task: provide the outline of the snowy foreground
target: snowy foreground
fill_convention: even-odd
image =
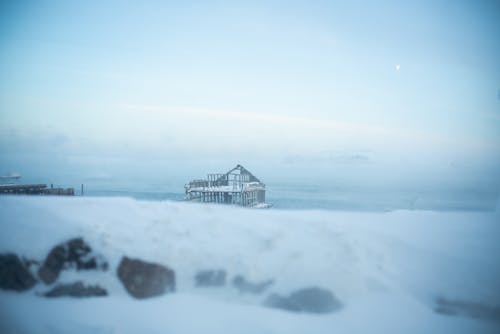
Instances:
[[[500,277],[500,216],[496,213],[430,212],[408,211],[381,213],[257,210],[168,202],[149,202],[117,198],[0,197],[0,253],[14,252],[27,258],[43,260],[53,246],[68,239],[81,236],[109,261],[108,272],[88,272],[64,271],[59,281],[72,282],[83,277],[86,282],[99,284],[108,290],[110,296],[78,299],[67,297],[49,299],[38,295],[50,288],[39,282],[32,290],[21,293],[0,290],[0,333],[7,333],[349,333],[499,333]],[[175,270],[177,292],[139,301],[129,296],[116,276],[116,268],[123,255],[165,265]],[[284,294],[307,286],[319,286],[331,290],[344,306],[340,310],[326,314],[295,313],[262,306],[262,300],[271,293]],[[228,273],[228,282],[224,287],[202,288],[194,286],[194,277],[199,270],[222,268]],[[250,281],[274,280],[274,284],[262,294],[242,294],[231,285],[231,278],[240,274]],[[456,301],[458,306],[453,315],[436,312],[439,300]]]

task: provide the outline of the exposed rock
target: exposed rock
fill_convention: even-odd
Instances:
[[[107,296],[108,294],[106,290],[98,285],[92,285],[86,286],[80,281],[74,283],[68,284],[59,284],[51,290],[44,294],[44,296],[49,297],[59,297],[63,296],[78,297],[86,297],[103,296]]]
[[[341,302],[336,299],[332,292],[326,289],[315,287],[311,287],[309,288],[301,289],[285,297],[275,294],[270,295],[263,304],[269,307],[278,308],[290,311],[298,312],[321,313],[328,313],[340,309],[342,306]]]
[[[224,286],[226,282],[226,271],[221,269],[217,270],[206,270],[200,271],[196,274],[195,278],[196,286],[201,287],[215,287]]]
[[[259,294],[263,292],[269,287],[274,284],[274,280],[269,280],[261,282],[256,283],[247,281],[243,276],[239,275],[237,275],[233,280],[233,285],[238,289],[240,293],[250,293]]]
[[[175,291],[175,275],[174,271],[167,267],[159,264],[151,263],[136,259],[131,259],[127,257],[123,257],[118,268],[117,275],[129,294],[138,299],[146,298],[156,296]]]
[[[35,278],[28,269],[19,258],[16,254],[10,253],[5,254],[0,254],[0,288],[7,290],[22,291],[27,290],[31,288],[37,283]]]
[[[38,275],[44,283],[49,284],[54,283],[62,270],[68,268],[73,267],[79,270],[86,270],[97,269],[106,270],[108,265],[106,261],[101,256],[93,254],[92,250],[88,244],[81,238],[75,238],[54,247],[50,252],[42,265],[38,271]]]
[[[494,306],[485,304],[466,301],[449,300],[444,298],[437,298],[435,308],[434,306],[434,311],[443,315],[456,316],[461,316],[482,319],[489,320],[500,321],[500,306]]]
[[[272,294],[268,296],[268,298],[264,301],[264,305],[269,307],[282,309],[284,310],[291,311],[300,312],[301,310],[300,306],[295,303],[291,301],[289,297],[284,297],[277,294]]]

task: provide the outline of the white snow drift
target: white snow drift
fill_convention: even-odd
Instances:
[[[117,198],[0,197],[0,253],[13,252],[30,259],[43,260],[52,247],[71,238],[81,236],[110,262],[109,272],[63,272],[58,282],[84,281],[101,285],[111,294],[107,297],[80,299],[65,298],[49,299],[37,295],[49,289],[41,283],[26,293],[0,291],[0,332],[5,333],[350,333],[380,332],[411,333],[439,332],[468,333],[497,333],[500,329],[500,319],[442,315],[434,311],[437,298],[493,307],[500,304],[500,216],[495,213],[405,211],[384,213],[351,213],[347,212],[258,210],[169,202],[149,202]],[[127,294],[114,273],[122,255],[166,265],[176,271],[177,293],[139,301]],[[325,315],[286,312],[262,306],[262,302],[269,293],[287,294],[310,285],[330,289],[345,306],[339,311]],[[226,287],[200,288],[194,285],[195,272],[205,269],[226,269],[228,276]],[[235,275],[242,275],[250,281],[274,280],[274,284],[262,294],[241,294],[230,283]]]

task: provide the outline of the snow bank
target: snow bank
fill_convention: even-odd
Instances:
[[[383,213],[260,210],[170,202],[150,202],[119,198],[0,197],[0,252],[14,252],[28,258],[43,259],[53,246],[74,237],[81,236],[110,262],[111,273],[64,271],[59,281],[70,282],[80,279],[103,286],[110,292],[110,297],[79,300],[64,298],[49,300],[35,295],[48,289],[40,284],[30,291],[22,294],[0,291],[0,332],[5,333],[91,333],[198,333],[257,333],[406,332],[499,332],[499,320],[445,316],[434,312],[438,298],[490,305],[500,305],[500,264],[497,257],[500,252],[500,222],[496,213],[432,212],[411,211]],[[141,301],[130,298],[114,274],[122,255],[167,265],[176,271],[177,293]],[[341,311],[322,316],[293,313],[261,307],[262,300],[270,293],[286,294],[308,286],[319,286],[332,290],[345,306]],[[223,288],[197,288],[193,278],[200,269],[226,269],[230,281]],[[237,274],[251,281],[274,280],[274,285],[261,295],[241,294],[229,283]]]

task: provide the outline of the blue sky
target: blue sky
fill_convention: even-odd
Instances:
[[[359,156],[393,162],[404,159],[425,160],[445,157],[446,164],[473,158],[485,165],[498,165],[500,146],[500,7],[496,1],[421,1],[414,3],[398,1],[130,1],[15,1],[0,4],[0,137],[5,169],[22,169],[31,157],[49,155],[67,159],[91,155],[95,158],[148,156],[157,159],[219,158],[224,160],[339,161],[345,156]]]

